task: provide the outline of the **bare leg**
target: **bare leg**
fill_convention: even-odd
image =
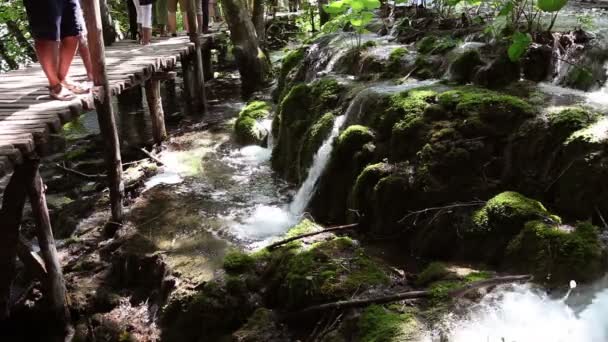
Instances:
[[[198,24],[197,28],[198,33],[204,32],[203,31],[203,15],[197,15],[197,24]]]
[[[87,77],[88,81],[92,81],[93,79],[93,74],[91,61],[90,54],[88,47],[88,43],[86,38],[83,36],[81,36],[79,41],[78,52],[82,60],[85,67],[87,73]]]
[[[152,28],[143,28],[142,31],[143,32],[142,45],[146,45],[150,44],[151,40],[152,32]]]
[[[61,40],[59,51],[59,60],[58,77],[61,82],[64,81],[68,74],[71,64],[76,52],[80,38],[77,36],[72,36],[70,37],[66,37]]]
[[[59,84],[61,81],[58,75],[58,69],[59,65],[58,58],[59,42],[50,40],[40,40],[36,39],[35,42],[35,48],[38,58],[40,64],[48,80],[50,88]]]
[[[174,12],[168,12],[168,29],[170,34],[176,34],[177,30],[177,24],[176,13]]]

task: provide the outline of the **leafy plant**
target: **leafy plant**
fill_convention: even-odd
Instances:
[[[373,11],[374,10],[380,7],[380,0],[336,0],[327,5],[324,6],[324,10],[334,18],[329,22],[326,25],[330,24],[330,27],[339,27],[343,28],[348,24],[352,27],[357,35],[357,46],[361,47],[361,34],[365,32],[365,26],[370,23],[374,16]]]
[[[508,55],[511,61],[516,62],[520,60],[520,59],[525,53],[532,42],[532,38],[531,38],[530,34],[525,34],[520,32],[516,32],[512,37],[512,43],[508,50]]]

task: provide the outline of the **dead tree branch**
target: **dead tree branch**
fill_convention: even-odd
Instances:
[[[355,223],[353,224],[345,225],[327,228],[320,231],[309,233],[304,234],[296,236],[279,241],[267,246],[267,249],[271,250],[288,243],[294,241],[308,237],[318,235],[325,233],[352,229],[356,228],[359,224]]]
[[[483,205],[487,202],[481,201],[471,201],[473,202],[461,203],[455,203],[448,205],[444,206],[427,208],[420,210],[411,212],[406,215],[397,222],[402,223],[409,218],[413,216],[419,216],[419,215],[434,211],[439,211],[461,207],[470,207]]]
[[[72,169],[66,167],[58,163],[54,164],[60,169],[69,173],[73,174],[82,178],[91,179],[100,179],[105,178],[105,175],[99,174],[88,174]]]
[[[401,300],[427,298],[432,296],[432,292],[427,290],[415,291],[404,292],[386,296],[372,298],[348,300],[340,301],[313,306],[304,309],[294,314],[296,316],[331,309],[342,309],[366,306],[372,304],[379,304],[395,302]],[[457,289],[448,292],[448,297],[453,298],[459,298],[472,291],[481,288],[511,283],[528,281],[533,278],[529,275],[518,275],[516,276],[507,276],[494,278],[471,283]]]

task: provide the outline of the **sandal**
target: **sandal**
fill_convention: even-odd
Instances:
[[[54,99],[56,100],[63,101],[68,101],[73,100],[76,96],[70,90],[65,88],[62,84],[57,84],[54,86],[49,86],[49,96]]]
[[[90,92],[90,88],[87,88],[82,86],[75,83],[69,83],[65,80],[61,82],[61,85],[70,91],[74,94],[86,94]]]

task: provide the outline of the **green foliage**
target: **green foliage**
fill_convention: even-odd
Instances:
[[[532,42],[532,38],[531,38],[530,34],[525,34],[520,32],[516,32],[512,37],[512,43],[508,50],[508,56],[512,62],[518,62],[525,53]]]
[[[334,22],[328,26],[335,29],[339,27],[344,28],[348,23],[354,29],[357,34],[357,47],[361,47],[361,34],[365,32],[365,26],[371,22],[374,16],[373,11],[381,6],[380,0],[336,0],[324,6],[324,10],[334,18],[330,22]]]
[[[560,10],[567,4],[568,0],[537,0],[537,5],[540,10],[547,12],[556,12]]]

